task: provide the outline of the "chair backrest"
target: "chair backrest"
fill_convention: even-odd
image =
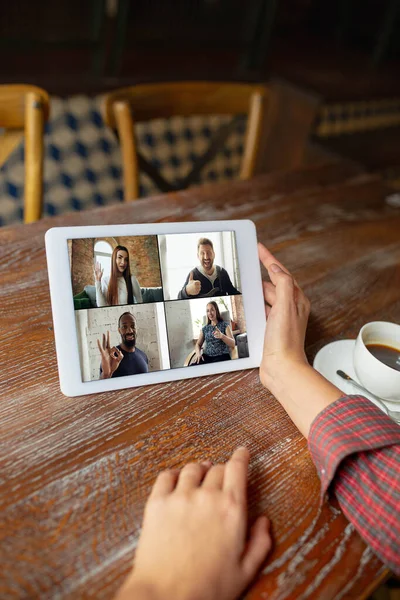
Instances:
[[[40,219],[42,213],[43,197],[43,168],[44,142],[43,138],[44,124],[48,118],[49,110],[49,100],[47,92],[35,86],[22,85],[0,85],[0,127],[6,130],[0,137],[0,167],[25,135],[25,182],[24,221],[28,223]]]
[[[121,145],[124,177],[124,200],[132,200],[139,197],[139,168],[152,178],[162,191],[170,191],[183,188],[198,181],[201,170],[214,157],[237,123],[234,119],[219,130],[204,155],[197,159],[191,173],[176,186],[166,181],[158,172],[137,150],[134,131],[134,123],[160,118],[169,118],[175,116],[189,117],[195,115],[248,115],[243,157],[240,172],[239,179],[249,179],[254,171],[261,135],[266,102],[268,97],[268,90],[265,86],[237,83],[205,82],[180,82],[172,83],[144,84],[120,89],[106,95],[103,106],[103,116],[105,123],[118,133]]]

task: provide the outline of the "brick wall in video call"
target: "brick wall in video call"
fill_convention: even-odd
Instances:
[[[157,239],[156,236],[146,236],[124,237],[122,236],[118,238],[118,243],[128,248],[130,259],[131,272],[135,273],[141,287],[161,287],[161,281],[159,269],[155,271],[152,265],[159,264]]]
[[[151,265],[158,264],[158,246],[156,236],[146,236],[124,237],[122,236],[117,238],[99,238],[109,243],[113,249],[118,244],[127,247],[129,253],[131,270],[137,278],[141,287],[161,287],[161,279],[159,269],[154,269]],[[94,263],[94,243],[99,239],[80,239],[72,241],[72,275],[73,295],[80,293],[86,285],[94,285],[93,265]]]
[[[84,287],[87,285],[94,285],[93,265],[94,247],[94,239],[81,239],[72,241],[72,276],[73,296],[83,291]]]
[[[118,318],[124,312],[129,311],[129,306],[123,307],[109,307],[98,310],[83,310],[75,312],[80,331],[84,333],[80,341],[81,346],[79,350],[83,367],[84,380],[98,379],[101,359],[97,344],[97,339],[101,339],[102,334],[110,330],[110,341],[112,345],[120,344],[121,338],[118,332]],[[133,311],[137,321],[137,347],[144,351],[148,357],[150,370],[160,370],[159,346],[157,338],[156,317],[156,304],[146,304],[144,305],[135,305]],[[88,344],[85,349],[84,344]],[[91,374],[85,377],[87,373]]]
[[[241,333],[247,332],[246,326],[244,310],[242,296],[234,297],[231,297],[232,303],[232,313],[233,311],[232,319],[236,322],[237,326]]]

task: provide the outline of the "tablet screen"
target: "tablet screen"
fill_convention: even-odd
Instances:
[[[178,368],[196,369],[197,365],[248,358],[249,354],[235,233],[231,231],[72,239],[68,240],[69,256],[82,381],[85,382]]]

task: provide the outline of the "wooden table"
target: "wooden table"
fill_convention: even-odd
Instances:
[[[319,482],[304,439],[276,401],[260,384],[257,370],[70,399],[63,397],[59,391],[45,259],[43,235],[49,226],[233,218],[252,218],[256,223],[259,237],[291,269],[312,300],[312,313],[307,338],[307,350],[310,361],[321,346],[335,339],[355,337],[363,322],[380,319],[400,321],[400,212],[384,203],[388,191],[378,179],[367,175],[348,162],[329,166],[264,176],[245,182],[208,186],[118,206],[64,216],[0,230],[1,448],[0,502],[4,527],[1,537],[1,598],[111,598],[128,570],[138,538],[144,504],[157,473],[165,467],[176,467],[208,457],[215,461],[225,461],[235,447],[244,443],[251,450],[250,516],[268,513],[273,523],[274,548],[261,575],[248,594],[249,599],[364,598],[387,575],[383,566],[356,534],[333,502],[319,509]]]

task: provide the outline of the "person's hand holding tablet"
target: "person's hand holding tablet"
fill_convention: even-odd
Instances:
[[[267,269],[271,282],[262,282],[266,307],[267,325],[265,332],[263,355],[260,367],[260,379],[263,384],[279,401],[302,433],[307,438],[312,421],[326,406],[340,398],[342,392],[314,370],[307,360],[304,349],[305,334],[310,310],[310,302],[291,274],[263,245],[258,244],[260,260]]]

